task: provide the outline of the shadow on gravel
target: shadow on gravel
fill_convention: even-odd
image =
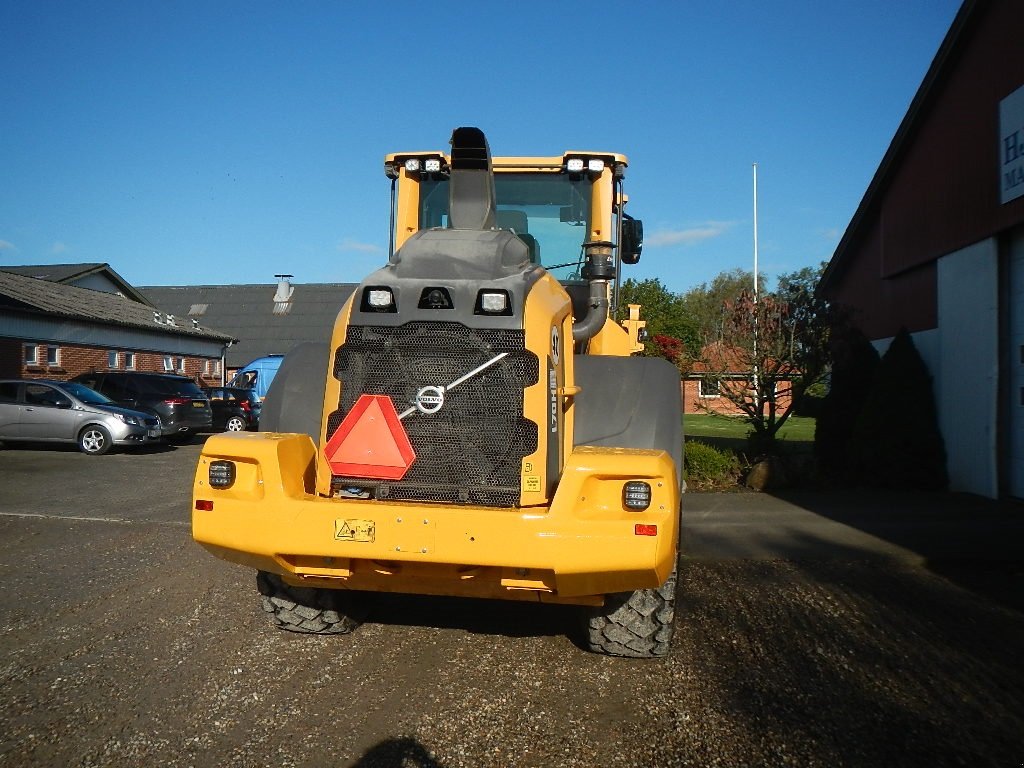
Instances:
[[[537,637],[571,635],[575,611],[572,606],[560,606],[529,602],[522,603],[471,598],[432,597],[382,593],[375,596],[368,621],[389,625],[429,627],[443,629],[459,629],[474,634],[514,637]]]
[[[774,493],[776,497],[823,517],[869,534],[918,555],[929,570],[970,591],[1024,614],[1024,503],[1017,501],[996,501],[968,494],[855,490],[841,493]]]
[[[351,764],[348,768],[443,768],[443,765],[435,760],[426,748],[413,738],[386,739],[371,748],[357,761]]]
[[[685,604],[676,651],[698,672],[710,694],[696,708],[710,725],[720,718],[746,736],[734,746],[729,762],[736,765],[951,766],[1017,765],[1024,749],[1024,675],[1018,659],[1024,643],[1024,619],[905,562],[864,559],[851,550],[849,557],[803,560],[738,560],[684,563],[680,572],[681,596]],[[712,763],[716,747],[699,742],[684,756],[695,765]],[[815,543],[808,536],[801,544],[812,552]]]

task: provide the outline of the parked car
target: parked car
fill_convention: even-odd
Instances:
[[[228,387],[201,388],[209,399],[213,416],[213,429],[229,431],[257,430],[262,406],[259,396],[251,389]]]
[[[166,374],[135,372],[91,372],[77,376],[73,380],[105,395],[116,403],[125,407],[141,410],[159,416],[162,424],[163,436],[172,441],[185,441],[198,432],[211,430],[212,414],[208,398],[194,381],[184,376]]]
[[[79,383],[44,380],[0,380],[0,441],[57,442],[76,443],[83,453],[102,456],[115,446],[140,446],[160,438],[162,432],[159,416],[119,407],[103,395]]]

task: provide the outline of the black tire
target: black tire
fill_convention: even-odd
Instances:
[[[638,658],[660,658],[669,655],[674,629],[677,577],[677,569],[675,567],[665,583],[657,589],[646,589],[608,595],[604,606],[583,608],[584,645],[592,652],[615,656]]]
[[[230,432],[241,432],[247,430],[248,426],[245,420],[241,417],[237,415],[233,415],[228,418],[225,424],[225,431]]]
[[[349,634],[365,621],[366,610],[359,595],[350,591],[289,586],[276,574],[260,571],[257,575],[257,586],[262,598],[262,607],[278,628],[293,632],[309,634]]]
[[[103,455],[107,453],[111,450],[113,443],[110,433],[105,427],[97,424],[87,426],[80,431],[78,438],[78,446],[80,451],[88,455]]]

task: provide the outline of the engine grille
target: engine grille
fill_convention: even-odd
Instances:
[[[537,424],[523,417],[524,389],[538,381],[538,357],[526,350],[524,330],[475,330],[458,323],[414,322],[397,327],[349,326],[345,344],[336,350],[334,374],[342,383],[339,408],[328,417],[327,434],[331,436],[361,394],[378,394],[390,396],[399,414],[411,404],[417,391],[424,386],[446,386],[505,351],[508,356],[445,394],[444,406],[435,414],[414,413],[402,421],[417,456],[402,481],[369,481],[364,478],[333,476],[332,488],[357,488],[379,499],[410,500],[506,507],[519,504],[521,460],[537,449]]]

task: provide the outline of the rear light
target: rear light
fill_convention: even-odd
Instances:
[[[195,501],[195,509],[201,511],[213,511],[214,506],[214,502],[211,500],[202,500],[200,499]]]
[[[635,535],[640,536],[657,536],[658,530],[657,525],[651,524],[635,524]]]
[[[191,398],[185,397],[169,397],[171,398],[166,398],[163,402],[168,405],[174,406],[175,405],[184,405],[191,402]]]
[[[246,400],[240,400],[239,404],[242,410],[246,412],[250,412],[251,408],[250,403]]]
[[[209,469],[209,482],[211,487],[222,489],[228,488],[235,482],[236,470],[234,463],[229,461],[219,460],[211,462]]]
[[[633,510],[645,510],[650,506],[651,500],[651,488],[648,483],[641,481],[628,481],[623,488],[623,503],[626,508]]]

